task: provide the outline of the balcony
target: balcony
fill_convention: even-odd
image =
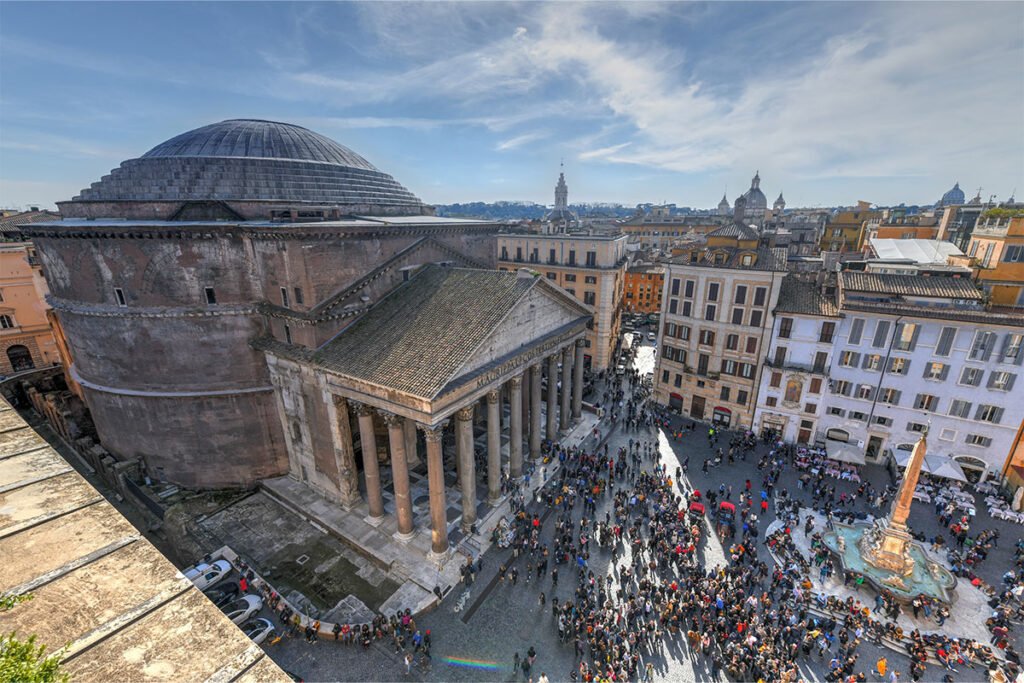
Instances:
[[[766,366],[775,369],[793,370],[812,374],[825,375],[828,368],[824,365],[820,365],[805,363],[801,363],[788,359],[781,363],[776,362],[775,358],[766,357],[764,361]]]

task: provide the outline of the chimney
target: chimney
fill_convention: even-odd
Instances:
[[[734,221],[739,222],[744,222],[745,220],[746,199],[744,195],[740,195],[735,201],[734,210]]]

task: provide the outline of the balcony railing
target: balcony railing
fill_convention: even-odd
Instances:
[[[780,363],[775,359],[771,357],[766,357],[764,361],[766,366],[776,369],[786,369],[824,375],[828,369],[824,365],[801,363],[787,359]]]

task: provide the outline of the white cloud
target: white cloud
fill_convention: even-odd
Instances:
[[[515,149],[529,143],[545,138],[548,134],[545,132],[533,132],[516,136],[502,141],[497,144],[495,148],[496,151],[506,151]]]

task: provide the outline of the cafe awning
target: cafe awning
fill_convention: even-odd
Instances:
[[[866,462],[864,453],[857,445],[831,440],[826,440],[825,443],[827,457],[832,460],[851,464],[862,465]]]

